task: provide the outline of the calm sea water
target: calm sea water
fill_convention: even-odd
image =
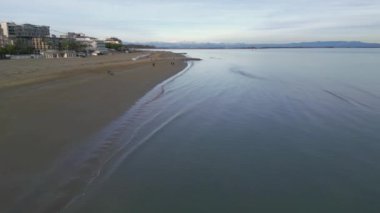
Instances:
[[[191,63],[190,67],[178,75],[158,86],[143,98],[134,108],[108,129],[109,134],[113,129],[119,133],[112,137],[123,145],[110,161],[100,176],[90,185],[85,194],[66,210],[70,212],[119,212],[144,213],[163,212],[167,213],[210,212],[380,212],[380,49],[291,49],[285,50],[182,50],[177,52],[187,52],[191,57],[202,57],[203,61]]]

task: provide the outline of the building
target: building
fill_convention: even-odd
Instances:
[[[32,45],[36,50],[41,51],[52,49],[51,40],[51,38],[45,37],[33,37],[32,40]]]
[[[15,46],[15,54],[39,54],[43,55],[47,58],[63,58],[72,57],[75,55],[89,55],[91,54],[96,55],[105,54],[109,51],[106,47],[106,41],[84,35],[86,34],[80,33],[70,32],[64,35],[57,36],[53,35],[50,36],[50,26],[44,26],[28,24],[24,24],[20,25],[13,22],[2,22],[0,25],[0,47],[10,44]],[[121,44],[122,40],[115,38],[109,38],[107,42],[114,44]]]
[[[80,36],[71,37],[68,39],[73,39],[78,42],[83,46],[84,46],[86,50],[93,50],[93,44],[92,44],[96,39],[97,38],[87,36],[82,34],[76,34],[78,35],[82,35]]]
[[[1,27],[0,28],[0,48],[4,47],[6,45],[5,36],[3,35],[3,31]]]
[[[67,34],[59,36],[61,37],[59,38],[68,39],[74,39],[79,38],[86,37],[86,35],[82,33],[68,32]]]
[[[101,54],[105,54],[109,51],[107,50],[105,41],[97,39],[98,38],[91,37],[81,33],[72,33],[72,32],[65,35],[61,36],[61,38],[66,39],[70,39],[74,40],[80,44],[86,52],[88,54],[96,54],[94,55]]]
[[[12,22],[2,22],[0,25],[1,29],[3,32],[3,36],[8,39],[9,44],[18,45],[24,48],[32,48],[38,51],[43,50],[49,49],[48,43],[49,43],[48,38],[50,35],[50,26],[42,26],[29,24],[25,24],[19,25]]]
[[[92,48],[96,51],[93,51],[99,54],[104,54],[108,52],[108,49],[106,47],[105,41],[101,40],[94,40],[92,43]]]
[[[3,34],[10,39],[12,39],[18,37],[25,37],[29,38],[36,37],[49,37],[50,33],[50,27],[48,26],[41,26],[29,24],[18,25],[12,22],[4,22],[0,24],[0,25],[3,31]]]
[[[8,45],[9,43],[8,44],[8,39],[4,34],[2,29],[0,26],[0,48],[2,48]]]
[[[122,43],[122,41],[120,39],[113,37],[109,38],[108,37],[105,41],[106,44],[114,44],[121,45]]]

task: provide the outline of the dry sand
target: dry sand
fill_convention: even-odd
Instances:
[[[160,82],[175,74],[186,67],[185,56],[167,52],[156,52],[147,57],[143,57],[136,60],[131,59],[141,56],[146,56],[147,53],[122,54],[84,58],[33,60],[17,60],[0,61],[0,212],[4,212],[15,204],[17,200],[40,175],[50,168],[53,162],[66,151],[85,141],[89,137],[97,132],[128,109],[142,96]],[[175,65],[171,64],[174,57]]]

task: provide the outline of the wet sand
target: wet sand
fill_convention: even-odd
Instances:
[[[185,68],[186,64],[184,56],[166,52],[154,52],[148,57],[143,53],[123,54],[86,58],[38,60],[0,61],[0,201],[0,212],[5,212],[13,207],[34,182],[38,181],[39,177],[53,166],[55,161],[67,151],[76,147],[131,107],[137,100],[156,85]]]

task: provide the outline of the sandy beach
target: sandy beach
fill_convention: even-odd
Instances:
[[[28,188],[38,177],[52,166],[53,162],[67,150],[71,149],[84,141],[131,107],[136,101],[157,84],[182,70],[186,67],[185,56],[168,52],[142,53],[120,54],[85,58],[30,60],[14,60],[0,61],[0,201],[0,212],[5,212],[13,207]]]

